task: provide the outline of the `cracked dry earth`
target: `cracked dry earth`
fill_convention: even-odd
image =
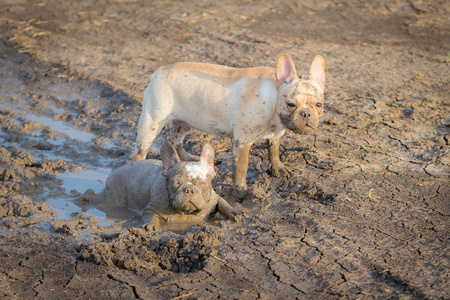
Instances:
[[[0,298],[5,299],[219,299],[339,299],[449,299],[450,152],[449,147],[450,9],[448,1],[316,1],[165,1],[115,0],[107,1],[3,0],[0,5]],[[278,55],[289,52],[300,74],[306,75],[314,55],[321,54],[327,63],[325,116],[318,130],[309,136],[298,136],[289,132],[282,138],[281,159],[295,172],[289,179],[270,177],[264,141],[252,146],[248,178],[250,195],[239,204],[228,193],[231,182],[231,141],[194,131],[186,138],[186,148],[197,155],[206,140],[214,144],[218,174],[213,187],[233,205],[244,207],[249,216],[238,224],[218,220],[182,231],[153,228],[140,224],[137,217],[113,217],[114,225],[102,226],[94,216],[80,210],[63,220],[49,203],[69,203],[87,187],[81,186],[69,190],[64,184],[65,175],[103,169],[109,170],[126,163],[132,150],[144,89],[150,74],[160,66],[179,61],[209,62],[234,66],[274,66]],[[151,156],[157,159],[157,144]]]

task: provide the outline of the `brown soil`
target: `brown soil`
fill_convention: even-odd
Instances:
[[[0,299],[106,299],[110,298],[133,299],[300,298],[309,299],[358,298],[449,299],[450,129],[450,3],[446,1],[335,1],[171,1],[109,0],[55,1],[3,0],[0,6]],[[327,64],[325,116],[318,130],[310,136],[299,136],[289,132],[282,138],[281,159],[295,172],[291,178],[272,178],[269,173],[265,143],[261,141],[252,147],[248,178],[250,194],[239,204],[228,193],[231,182],[231,141],[196,132],[187,137],[185,148],[198,155],[204,141],[210,141],[216,150],[217,176],[214,183],[215,190],[235,205],[242,205],[249,216],[238,224],[220,221],[182,231],[156,230],[145,226],[123,231],[120,226],[100,227],[95,219],[80,211],[69,220],[60,220],[45,201],[51,198],[71,199],[82,193],[84,189],[66,190],[56,175],[99,167],[114,168],[126,162],[132,150],[144,90],[150,74],[160,66],[179,61],[209,62],[233,66],[273,66],[281,53],[291,54],[299,74],[306,74],[315,55],[322,54]],[[95,136],[88,140],[70,138],[55,127],[30,116],[46,117]]]

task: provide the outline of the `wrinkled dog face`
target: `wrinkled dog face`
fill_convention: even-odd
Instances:
[[[323,114],[323,108],[325,81],[325,60],[320,56],[316,56],[311,65],[308,80],[300,79],[297,75],[294,64],[288,55],[284,54],[278,59],[275,75],[275,85],[278,90],[277,112],[283,125],[287,128],[299,134],[308,134],[317,128],[320,119]]]
[[[212,188],[211,184],[213,177],[209,172],[208,168],[201,163],[187,162],[182,162],[171,170],[168,175],[168,183],[169,199],[173,208],[180,213],[185,214],[197,214],[206,209],[210,206]]]
[[[279,95],[279,105],[278,110],[281,121],[286,128],[291,130],[298,134],[308,134],[317,128],[320,118],[323,113],[323,105],[324,97],[322,89],[318,85],[311,81],[301,80],[297,80],[281,89]]]
[[[206,211],[216,203],[211,203],[212,189],[211,182],[215,175],[214,164],[214,151],[211,145],[205,144],[203,147],[199,162],[187,162],[181,161],[175,149],[171,143],[167,141],[161,148],[161,157],[163,165],[163,175],[167,177],[169,199],[171,206],[178,212],[182,214],[198,214]]]

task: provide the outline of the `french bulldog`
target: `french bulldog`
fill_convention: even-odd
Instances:
[[[151,220],[156,215],[160,220],[169,223],[197,223],[207,219],[211,215],[217,211],[229,219],[236,221],[241,219],[246,215],[243,211],[235,209],[214,191],[211,185],[212,180],[215,175],[214,164],[214,151],[211,145],[205,143],[200,157],[200,161],[192,162],[181,161],[175,149],[167,140],[161,148],[161,161],[152,159],[128,163],[112,171],[108,178],[104,189],[96,195],[92,189],[86,191],[77,201],[78,203],[89,202],[95,206],[124,207],[143,214],[144,222]]]
[[[160,68],[152,74],[149,84],[144,93],[142,112],[138,123],[137,138],[132,160],[137,161],[144,159],[152,142],[167,122],[172,121],[173,125],[169,138],[182,160],[193,160],[193,156],[185,151],[182,144],[184,136],[192,127],[212,134],[233,138],[233,183],[237,190],[247,190],[246,176],[248,167],[248,156],[251,145],[260,138],[267,139],[267,145],[271,172],[273,176],[287,176],[292,173],[284,166],[279,157],[279,146],[281,137],[287,128],[298,134],[306,135],[316,129],[323,114],[325,79],[325,60],[319,55],[313,60],[307,81],[298,77],[293,61],[286,53],[279,57],[275,69],[265,67],[247,68],[234,68],[217,65],[198,63],[178,63]]]

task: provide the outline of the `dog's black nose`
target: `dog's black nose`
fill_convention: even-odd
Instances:
[[[194,194],[194,188],[189,186],[184,188],[184,192],[187,194]]]
[[[299,115],[303,118],[305,119],[309,119],[311,117],[311,113],[310,111],[306,111],[302,110],[304,111],[300,111]]]

